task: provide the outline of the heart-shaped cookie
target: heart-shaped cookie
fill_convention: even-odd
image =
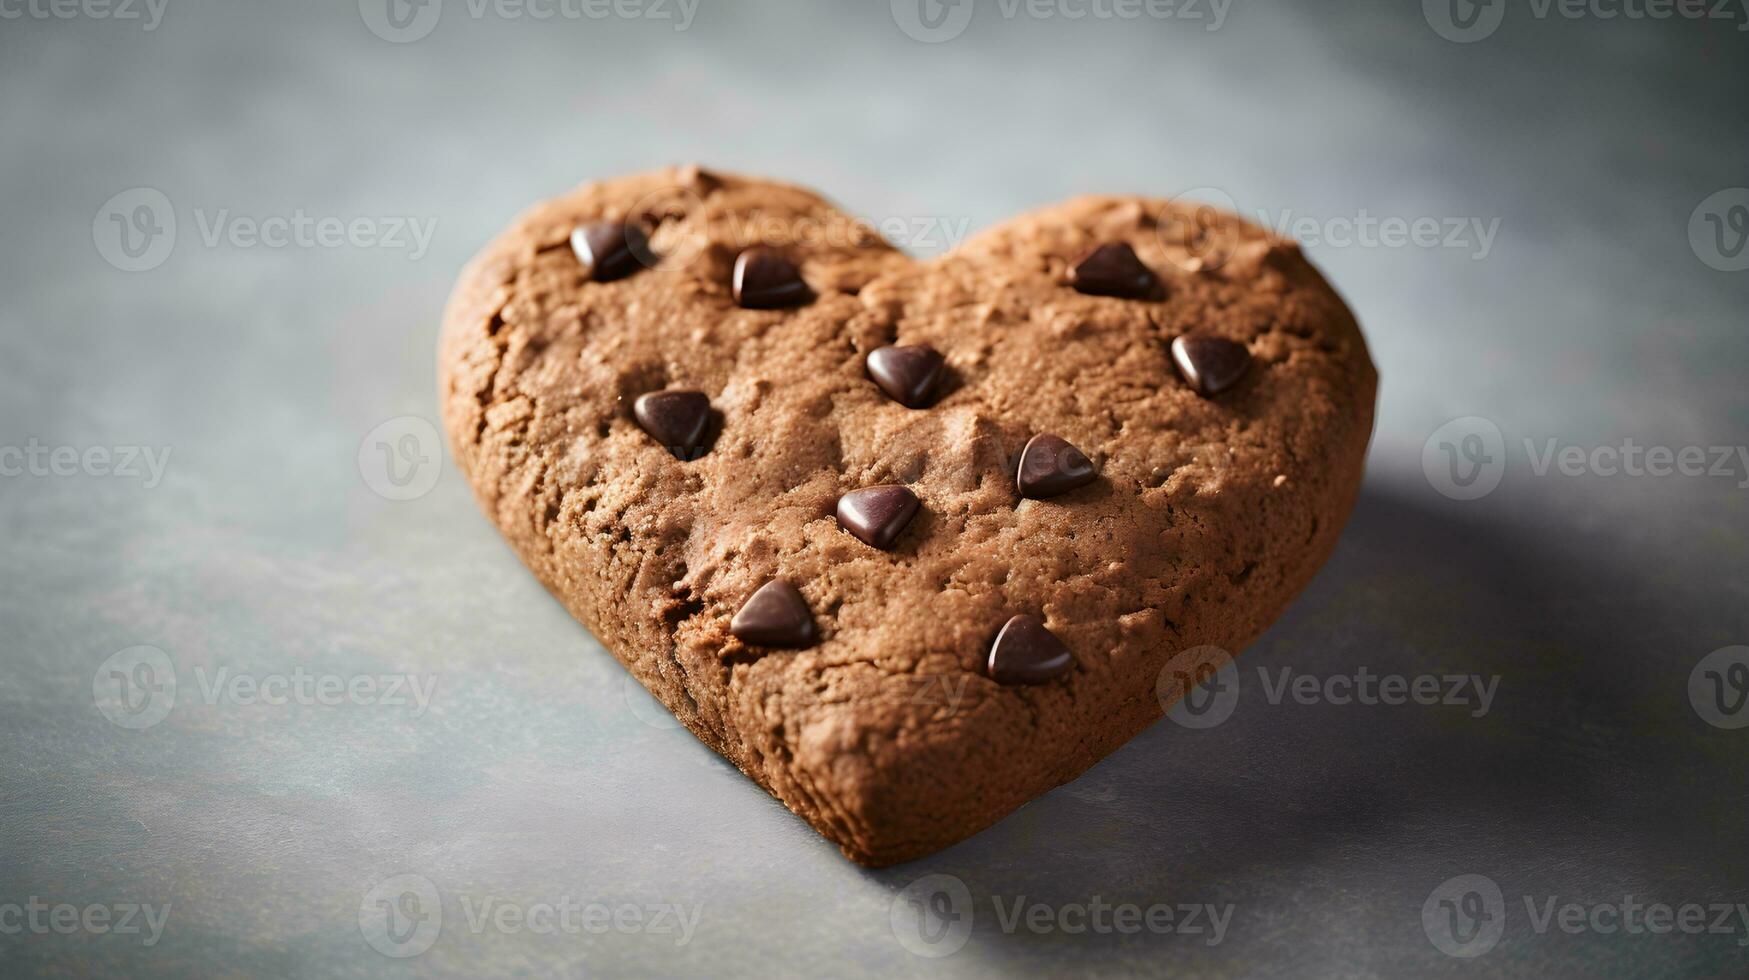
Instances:
[[[1208,208],[1128,197],[1085,197],[1006,222],[934,261],[914,261],[817,196],[791,186],[685,168],[589,184],[526,213],[467,267],[447,310],[439,368],[445,420],[457,459],[487,512],[536,575],[680,721],[861,863],[879,866],[921,856],[964,838],[1083,771],[1160,717],[1186,650],[1243,648],[1281,612],[1330,552],[1357,493],[1372,422],[1377,378],[1352,315],[1294,245]]]

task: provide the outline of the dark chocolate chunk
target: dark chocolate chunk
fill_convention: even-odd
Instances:
[[[754,247],[741,252],[734,265],[732,286],[735,300],[742,307],[752,309],[774,309],[802,305],[812,300],[813,295],[794,264],[779,251],[765,247]]]
[[[836,517],[839,526],[867,544],[883,550],[889,549],[918,511],[921,502],[910,489],[901,485],[881,485],[845,493],[837,502]]]
[[[730,631],[738,640],[753,646],[785,648],[803,648],[813,645],[817,639],[817,631],[810,609],[797,588],[785,580],[775,579],[766,583],[747,600],[731,620]]]
[[[1132,299],[1147,299],[1155,297],[1159,290],[1159,280],[1151,270],[1141,262],[1129,244],[1119,242],[1100,246],[1080,260],[1071,271],[1070,283],[1076,290],[1085,294]]]
[[[1003,685],[1046,683],[1068,672],[1074,664],[1074,658],[1066,646],[1035,616],[1017,615],[1010,618],[997,635],[990,650],[987,667],[991,678]]]
[[[924,408],[932,403],[943,372],[944,358],[938,351],[927,345],[882,347],[870,352],[867,358],[867,371],[880,388],[896,401],[910,408]]]
[[[1022,450],[1017,472],[1017,488],[1022,497],[1041,499],[1057,496],[1093,482],[1097,476],[1087,456],[1066,441],[1054,435],[1038,434],[1033,437]]]
[[[590,279],[603,282],[622,278],[644,267],[641,259],[650,255],[647,236],[643,228],[637,225],[614,222],[597,222],[578,226],[572,233],[571,244],[578,259],[590,272]]]
[[[707,396],[701,392],[690,390],[667,390],[643,394],[636,399],[633,408],[635,419],[641,427],[679,459],[690,461],[702,455],[710,419],[710,404]]]
[[[1251,356],[1245,345],[1225,338],[1203,334],[1192,334],[1179,337],[1173,341],[1171,349],[1174,361],[1185,379],[1197,393],[1205,397],[1212,397],[1230,388],[1242,378],[1250,366]]]

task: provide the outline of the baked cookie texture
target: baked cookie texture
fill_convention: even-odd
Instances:
[[[1229,214],[1139,197],[1087,196],[1012,219],[933,261],[914,261],[815,194],[784,184],[686,167],[587,184],[525,213],[466,267],[447,309],[438,366],[444,418],[456,459],[488,514],[541,582],[687,727],[862,864],[880,866],[920,857],[974,834],[1039,794],[1072,779],[1162,716],[1167,666],[1191,647],[1242,648],[1274,620],[1330,553],[1357,494],[1373,420],[1377,377],[1353,315],[1295,246]],[[729,622],[750,594],[775,577],[798,586],[816,620],[819,640],[805,650],[754,648],[730,635]],[[993,637],[1013,615],[1037,616],[1074,654],[1070,671],[1047,683],[1002,686],[985,666]],[[707,393],[715,418],[704,454],[682,460],[640,429],[630,407],[638,396],[671,387]],[[1099,473],[1094,483],[1050,499],[1022,499],[1015,490],[1016,455],[1035,433],[1053,433],[1088,455]],[[807,304],[773,311],[738,307],[730,287],[737,255],[752,245],[772,246],[795,262],[813,295]],[[841,494],[881,484],[906,484],[922,504],[889,552],[868,546],[833,520]],[[866,355],[893,344],[932,346],[946,357],[946,381],[931,407],[906,408],[869,380]],[[602,220],[643,225],[659,261],[615,281],[594,281],[569,244],[578,225]],[[1068,286],[1077,257],[1108,243],[1127,243],[1160,281],[1162,295],[1141,299],[1086,295]],[[1242,342],[1253,362],[1234,387],[1210,398],[1195,392],[1172,362],[1171,341],[1193,332]]]

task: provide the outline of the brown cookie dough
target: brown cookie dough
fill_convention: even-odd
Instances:
[[[537,576],[685,725],[861,863],[880,866],[918,857],[963,839],[1086,769],[1162,716],[1155,682],[1174,655],[1204,643],[1238,651],[1274,620],[1329,554],[1359,489],[1377,379],[1353,316],[1296,247],[1234,217],[1136,197],[1087,197],[1013,219],[933,262],[913,261],[809,191],[690,167],[589,184],[525,213],[467,267],[448,306],[439,362],[444,417],[457,459],[487,512]],[[882,486],[907,486],[920,503],[896,530],[855,510],[847,520],[877,525],[886,548],[870,546],[836,517],[845,494]],[[799,589],[808,618],[779,585],[749,617],[801,648],[751,647],[730,632],[747,599],[775,580]],[[665,446],[651,431],[697,432],[701,403],[688,395],[633,408],[641,396],[663,391],[703,393],[709,413],[697,446]],[[908,352],[871,380],[868,354],[889,347],[930,347],[946,359],[938,378],[918,374],[934,363]],[[579,256],[638,247],[640,267],[597,277]],[[592,231],[594,244],[572,248],[573,231],[600,223],[632,224],[649,235]],[[1041,434],[1026,463],[1040,499],[1016,486],[1021,453]],[[992,641],[1018,615],[1016,623],[992,667]],[[1176,344],[1189,335],[1235,342]]]

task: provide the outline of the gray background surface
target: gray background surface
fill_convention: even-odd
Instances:
[[[1749,641],[1743,462],[1717,477],[1538,473],[1544,447],[1743,445],[1749,276],[1689,232],[1703,200],[1749,183],[1749,21],[1571,17],[1514,4],[1490,37],[1456,44],[1418,4],[1233,3],[1216,31],[1208,0],[1173,18],[1041,17],[980,0],[962,34],[938,44],[912,39],[886,3],[705,3],[692,21],[511,16],[450,0],[427,37],[391,44],[366,27],[371,5],[170,0],[159,23],[31,14],[0,21],[0,447],[147,447],[172,453],[162,479],[13,469],[0,491],[0,971],[185,975],[990,975],[1741,976],[1749,973],[1749,923],[1732,912],[1729,935],[1539,931],[1525,903],[1749,903],[1748,729],[1749,708],[1706,721],[1689,680],[1709,652]],[[435,420],[434,347],[441,305],[458,266],[521,207],[585,179],[691,160],[815,185],[860,214],[932,225],[915,252],[953,244],[942,237],[1080,192],[1220,190],[1254,219],[1312,218],[1309,253],[1357,309],[1385,379],[1367,486],[1339,552],[1300,602],[1244,659],[1232,718],[1202,731],[1164,721],[1087,774],[963,845],[903,868],[864,872],[675,726],[524,571],[482,516],[436,445],[400,458],[431,490],[409,501],[386,500],[373,429],[407,415]],[[996,909],[1021,900],[1061,913],[1094,903],[1232,905],[1223,935],[1005,929]],[[1367,705],[1268,696],[1283,668],[1324,678],[1463,674],[1499,679],[1491,704]],[[536,932],[470,920],[488,900],[520,910],[561,901],[696,909],[696,932]],[[313,218],[436,221],[430,248],[238,244],[239,226],[300,211]],[[1498,489],[1479,500],[1450,500],[1422,467],[1429,434],[1466,415],[1499,427]],[[1498,944],[1470,959],[1442,954],[1422,908],[1456,875],[1483,875],[1500,889]],[[425,710],[372,697],[266,705],[214,680],[292,675],[345,680],[414,675],[438,686]],[[902,889],[931,873],[965,885],[969,939],[940,959],[913,955]],[[1363,214],[1499,224],[1490,248],[1343,243],[1340,222]],[[178,231],[155,268],[129,273],[107,201],[135,187],[162,192]],[[170,906],[161,937],[20,925],[31,903]],[[436,892],[396,907],[442,926],[428,949],[404,958],[370,911],[393,876]],[[108,675],[112,654],[144,644],[163,652],[150,697]]]

